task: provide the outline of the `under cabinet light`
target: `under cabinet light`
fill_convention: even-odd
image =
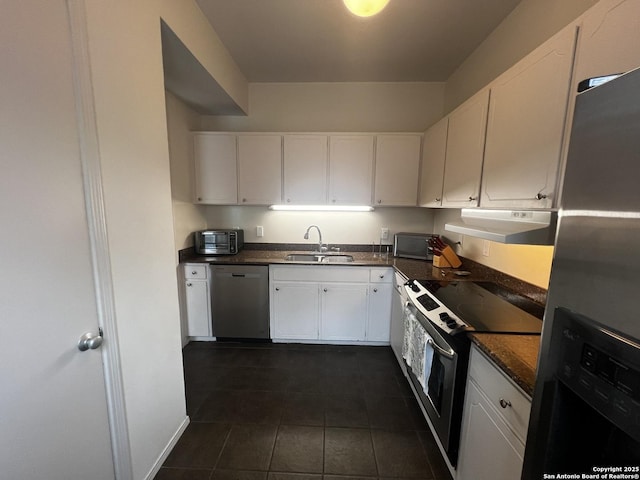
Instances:
[[[350,205],[271,205],[268,209],[278,211],[328,211],[335,212],[339,211],[350,212],[369,212],[374,210],[374,208],[370,206]]]

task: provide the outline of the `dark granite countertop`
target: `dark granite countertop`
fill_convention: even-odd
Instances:
[[[540,345],[540,335],[509,335],[478,333],[469,334],[472,341],[484,352],[518,385],[532,398],[535,381],[538,356]]]
[[[459,269],[446,268],[442,269],[435,267],[429,261],[398,258],[391,256],[380,258],[369,251],[355,250],[353,246],[341,246],[341,252],[354,256],[354,262],[344,263],[293,262],[283,259],[287,255],[293,253],[310,253],[305,247],[297,244],[275,244],[266,246],[250,246],[236,255],[220,256],[201,256],[193,254],[193,249],[180,252],[180,261],[185,262],[219,264],[244,264],[263,265],[278,264],[287,265],[346,266],[391,267],[408,278],[423,279],[487,281],[496,283],[543,305],[546,301],[546,291],[540,288],[468,259],[462,258],[463,264]],[[495,362],[517,384],[531,397],[533,392],[540,337],[535,335],[484,334],[474,333],[470,335],[471,340]],[[466,271],[470,273],[462,277],[456,275],[456,271]]]

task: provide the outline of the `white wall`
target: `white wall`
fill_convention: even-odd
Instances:
[[[114,1],[88,0],[87,19],[104,191],[116,310],[120,341],[126,405],[134,478],[145,478],[171,439],[186,420],[174,244],[160,32],[160,15],[155,1]]]
[[[444,83],[356,83],[311,83],[254,83],[249,85],[249,115],[245,117],[237,116],[202,116],[202,130],[221,131],[343,132],[421,132],[444,115]]]
[[[445,111],[449,112],[541,44],[595,4],[599,0],[523,0],[512,12],[463,63],[448,79],[446,85]]]
[[[87,0],[87,23],[104,188],[104,194],[112,267],[116,313],[119,331],[125,394],[134,478],[139,479],[152,476],[175,435],[183,428],[186,420],[175,254],[176,250],[172,212],[166,109],[161,50],[160,23],[161,18],[214,74],[216,80],[242,102],[244,79],[219,43],[194,0],[162,0],[115,1]]]
[[[372,212],[285,212],[271,211],[264,207],[209,207],[207,211],[208,227],[239,227],[245,229],[245,241],[249,242],[317,244],[317,233],[311,233],[309,241],[303,238],[308,225],[315,224],[321,229],[324,243],[333,244],[365,244],[378,243],[380,239],[380,227],[386,227],[390,229],[389,241],[384,243],[393,243],[393,234],[401,231],[430,232],[433,224],[433,215],[430,210],[415,208],[378,208]],[[256,237],[256,227],[259,225],[264,227],[264,237],[260,238]]]
[[[206,207],[201,205],[193,204],[193,179],[192,156],[193,144],[190,132],[199,129],[200,115],[185,104],[170,92],[166,91],[166,111],[171,172],[171,189],[175,245],[177,250],[193,246],[193,239],[192,232],[206,228],[207,222],[205,215]]]
[[[242,110],[246,112],[248,108],[248,85],[246,79],[202,12],[195,0],[157,0],[151,3],[159,15],[197,60]]]

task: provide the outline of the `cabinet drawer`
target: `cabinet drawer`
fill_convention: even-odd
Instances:
[[[371,268],[370,273],[370,283],[392,283],[394,274],[393,269],[389,268]]]
[[[496,410],[510,426],[521,441],[525,443],[531,406],[531,402],[502,371],[489,360],[473,345],[471,352],[469,367],[469,375],[480,387]]]
[[[185,279],[208,279],[208,265],[204,264],[184,264],[184,271]]]

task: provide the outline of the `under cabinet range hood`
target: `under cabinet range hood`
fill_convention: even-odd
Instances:
[[[461,217],[459,221],[445,223],[445,230],[497,242],[509,244],[549,245],[554,245],[557,218],[557,212],[551,211],[519,210],[498,210],[476,209],[461,209]]]

